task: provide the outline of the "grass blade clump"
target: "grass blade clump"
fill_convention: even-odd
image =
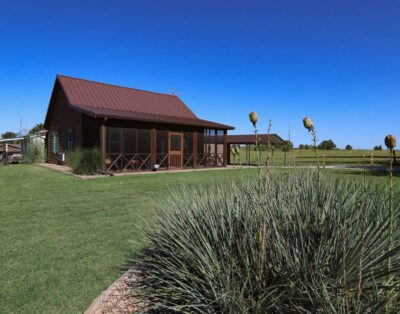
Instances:
[[[296,171],[289,182],[283,175],[270,172],[268,192],[260,212],[259,193],[266,193],[260,186],[257,178],[235,181],[228,184],[214,184],[193,188],[182,188],[171,193],[168,201],[160,205],[154,228],[147,235],[151,244],[141,264],[144,276],[140,291],[150,304],[146,310],[151,311],[206,313],[358,313],[383,311],[388,305],[395,312],[399,311],[398,275],[400,270],[400,246],[396,245],[388,252],[387,241],[390,213],[388,195],[372,184],[360,188],[358,184],[329,179],[323,174],[317,188],[315,181],[315,170]],[[400,200],[397,194],[393,200],[394,216],[393,243],[399,243],[400,237],[399,219],[400,209]],[[265,262],[260,264],[259,226],[266,217],[268,222],[265,238]],[[386,266],[390,258],[392,263],[393,281],[387,282],[388,270]],[[315,217],[320,212],[320,220]]]
[[[102,163],[101,152],[97,149],[78,149],[68,155],[68,163],[71,168],[73,173],[84,175],[90,175],[97,174],[102,172]]]

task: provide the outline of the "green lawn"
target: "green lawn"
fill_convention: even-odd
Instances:
[[[253,169],[242,169],[179,173],[109,177],[87,180],[80,179],[36,166],[14,165],[0,167],[0,313],[79,313],[85,310],[92,300],[96,297],[123,273],[127,262],[144,244],[143,229],[150,226],[149,222],[154,212],[154,202],[164,198],[169,188],[183,184],[206,184],[214,180],[228,180],[241,175],[246,176],[255,173]],[[363,178],[361,172],[342,171],[333,174],[359,180]],[[388,180],[384,173],[368,173],[368,180],[384,183]],[[395,177],[396,185],[400,186],[400,177]]]
[[[390,156],[387,150],[378,151],[370,150],[319,150],[318,152],[320,164],[330,165],[335,164],[358,165],[364,165],[362,164],[370,165],[371,161],[374,166],[386,164],[389,160]],[[294,149],[290,153],[279,150],[274,150],[270,156],[271,159],[270,164],[276,166],[288,165],[290,159],[292,165],[300,165],[315,164],[315,153],[313,149],[304,150]],[[250,152],[250,163],[257,164],[257,155],[253,145]],[[240,155],[241,163],[246,163],[246,150],[242,146]],[[260,156],[261,162],[265,162],[267,154],[267,151],[261,151]],[[231,153],[231,163],[239,163],[239,159],[238,156],[234,157]]]
[[[168,188],[181,184],[206,183],[212,180],[226,179],[237,174],[238,170],[222,170],[184,173],[111,177],[88,180],[83,180],[36,166],[13,165],[0,168],[0,309],[0,313],[78,313],[83,311],[90,303],[97,296],[123,272],[123,267],[129,256],[138,251],[143,245],[143,230],[147,218],[151,217],[154,211],[154,201],[163,198]]]

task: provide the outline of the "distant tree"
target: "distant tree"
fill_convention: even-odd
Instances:
[[[374,150],[382,150],[382,145],[378,145],[374,147]]]
[[[2,134],[1,133],[1,138],[4,139],[8,139],[17,137],[17,134],[16,133],[11,131],[8,131],[6,132]]]
[[[352,150],[353,149],[351,145],[349,144],[347,145],[346,145],[345,149],[348,150]]]
[[[290,140],[286,140],[285,142],[286,146],[287,147],[291,149],[295,146],[293,144]]]
[[[284,152],[285,151],[290,151],[288,150],[293,149],[293,143],[289,140],[285,140],[285,143],[282,148]]]
[[[320,149],[328,150],[332,150],[336,149],[336,144],[330,139],[328,140],[326,140],[322,141],[318,147]]]
[[[33,134],[37,133],[42,130],[43,130],[44,126],[43,123],[39,123],[29,131],[29,134]]]
[[[305,147],[305,145],[303,144],[301,144],[297,147],[300,149],[304,149]]]

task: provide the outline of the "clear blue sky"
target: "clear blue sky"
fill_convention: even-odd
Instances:
[[[273,120],[273,131],[287,139],[290,122],[294,145],[309,142],[308,133],[302,128],[302,117],[309,116],[315,120],[320,139],[332,138],[341,148],[349,143],[358,148],[370,148],[377,144],[383,144],[384,135],[391,132],[400,138],[400,0],[323,0],[206,1],[170,0],[122,1],[0,0],[0,133],[9,130],[18,131],[21,117],[25,128],[30,128],[44,119],[56,73],[168,93],[174,91],[199,117],[233,125],[237,128],[233,133],[246,133],[252,130],[247,114],[251,111],[258,111],[264,132],[269,118]]]

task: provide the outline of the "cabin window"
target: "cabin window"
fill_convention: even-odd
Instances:
[[[72,152],[74,149],[74,130],[72,129],[67,129],[66,142],[66,151],[68,152]]]
[[[52,143],[53,149],[53,153],[56,154],[59,152],[59,136],[58,132],[53,132],[52,137]]]
[[[119,128],[107,128],[108,132],[108,153],[121,153],[121,129]]]

